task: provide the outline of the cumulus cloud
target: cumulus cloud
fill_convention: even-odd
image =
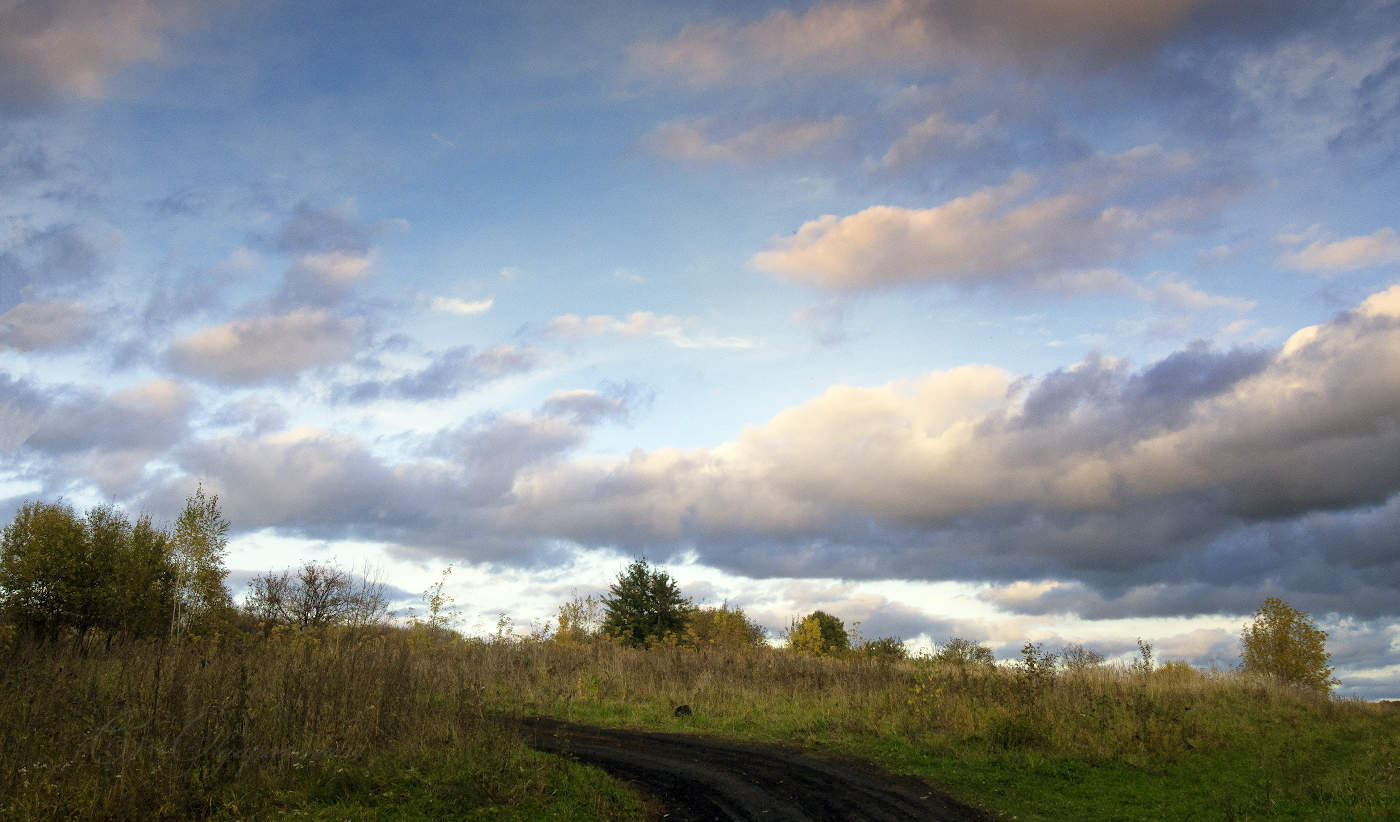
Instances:
[[[664,340],[679,348],[694,349],[744,349],[756,347],[757,342],[748,338],[733,336],[692,335],[686,331],[688,322],[674,315],[659,315],[645,311],[638,311],[621,318],[608,315],[592,315],[587,317],[571,314],[561,315],[550,321],[546,328],[547,333],[570,339],[586,339],[604,336],[617,336],[627,338],[656,337]]]
[[[731,80],[766,79],[781,75],[865,72],[874,67],[938,68],[962,59],[996,63],[1044,64],[1050,60],[1095,65],[1151,54],[1184,28],[1194,9],[1211,4],[1206,0],[1157,0],[1125,6],[1069,0],[1011,0],[999,3],[922,0],[874,0],[870,2],[827,2],[800,13],[782,9],[743,26],[726,21],[687,25],[671,39],[635,44],[630,57],[640,71],[677,77],[698,85]]]
[[[7,309],[22,301],[29,301],[35,297],[66,293],[91,281],[99,269],[102,259],[98,243],[86,232],[71,224],[58,224],[39,230],[22,231],[10,245],[0,250],[0,306]]]
[[[808,575],[816,567],[856,576],[987,579],[1076,578],[1103,590],[1170,572],[1213,585],[1237,575],[1307,568],[1307,575],[1340,577],[1370,563],[1367,575],[1378,583],[1400,580],[1400,562],[1378,558],[1369,539],[1290,541],[1279,523],[1317,535],[1326,523],[1308,518],[1343,511],[1349,520],[1400,493],[1400,467],[1392,457],[1400,447],[1400,290],[1399,286],[1368,299],[1357,310],[1300,333],[1281,349],[1219,351],[1197,344],[1136,373],[1121,361],[1098,356],[1028,383],[990,367],[967,367],[876,388],[837,387],[714,449],[641,451],[615,462],[576,463],[523,472],[513,489],[517,502],[501,521],[509,527],[566,537],[590,544],[688,546],[708,562],[755,575]],[[1287,541],[1296,555],[1273,554]]]
[[[1301,271],[1327,274],[1372,267],[1400,262],[1400,237],[1393,228],[1384,227],[1370,234],[1329,241],[1318,239],[1299,249],[1285,253],[1279,257],[1280,264]],[[1286,242],[1295,239],[1295,235],[1281,235],[1280,240]]]
[[[912,282],[947,282],[969,284],[998,281],[1059,290],[1065,277],[1081,276],[1084,270],[1100,270],[1153,238],[1176,231],[1215,212],[1230,194],[1231,184],[1209,173],[1191,180],[1196,161],[1187,154],[1165,152],[1158,146],[1146,146],[1081,164],[1059,190],[1045,190],[1031,174],[1015,173],[1005,182],[927,209],[877,205],[845,217],[828,215],[804,223],[793,236],[778,239],[750,260],[752,267],[796,281],[836,290],[859,290]],[[1162,189],[1153,182],[1177,177],[1178,189]]]
[[[273,300],[275,305],[288,306],[292,305],[315,306],[331,305],[341,300],[353,286],[370,276],[373,259],[371,253],[353,253],[341,251],[329,251],[322,253],[301,255],[287,271],[282,288]]]
[[[0,102],[36,103],[61,95],[101,98],[107,79],[127,64],[157,59],[162,53],[161,32],[171,21],[158,5],[147,0],[28,0],[0,4]]]
[[[154,380],[109,394],[68,386],[42,388],[0,376],[0,417],[9,436],[0,439],[0,449],[20,455],[20,473],[57,488],[67,488],[75,476],[96,482],[105,495],[125,497],[139,487],[146,474],[150,460],[187,436],[194,403],[192,392],[182,384],[166,379]]]
[[[56,299],[55,301],[21,303],[0,315],[0,349],[9,348],[21,351],[60,349],[79,343],[89,338],[94,332],[94,317],[81,303]]]
[[[844,134],[849,124],[848,117],[837,116],[823,120],[784,120],[760,124],[728,137],[718,139],[706,135],[712,123],[708,120],[674,120],[660,124],[644,137],[642,142],[652,152],[668,158],[686,161],[742,163],[764,161],[805,151],[815,146],[830,142]]]
[[[339,362],[349,358],[364,340],[365,324],[362,320],[336,317],[324,309],[301,309],[285,314],[261,316],[210,327],[175,340],[166,352],[166,362],[177,371],[212,382],[228,384],[252,384],[275,380],[289,380],[308,368]]]

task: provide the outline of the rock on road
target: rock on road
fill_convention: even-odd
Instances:
[[[786,822],[838,820],[990,820],[991,816],[936,792],[913,779],[880,772],[869,766],[831,762],[778,749],[718,741],[696,736],[595,728],[542,718],[523,720],[525,738],[532,747],[592,764],[632,784],[661,803],[665,820],[782,820]]]

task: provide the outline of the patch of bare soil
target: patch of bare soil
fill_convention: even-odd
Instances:
[[[659,802],[661,818],[669,820],[786,820],[790,821],[861,820],[991,820],[991,816],[941,794],[914,779],[883,773],[865,764],[824,760],[777,749],[721,741],[696,736],[604,729],[540,718],[523,720],[524,737],[532,747],[592,764],[630,783]]]

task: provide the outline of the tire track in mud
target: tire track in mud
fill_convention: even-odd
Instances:
[[[870,766],[819,759],[779,749],[719,741],[697,736],[597,728],[542,718],[522,720],[521,727],[527,743],[539,750],[570,757],[600,767],[659,801],[665,820],[782,820],[786,822],[820,822],[842,820],[991,820],[990,815],[938,793],[912,778],[883,773]]]

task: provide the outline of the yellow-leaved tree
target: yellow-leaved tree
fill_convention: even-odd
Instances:
[[[1338,682],[1332,676],[1334,669],[1329,666],[1330,656],[1325,647],[1326,633],[1318,628],[1309,615],[1294,608],[1280,598],[1269,597],[1254,615],[1253,621],[1243,628],[1241,640],[1242,667],[1245,671],[1270,675],[1284,682],[1325,694]]]

